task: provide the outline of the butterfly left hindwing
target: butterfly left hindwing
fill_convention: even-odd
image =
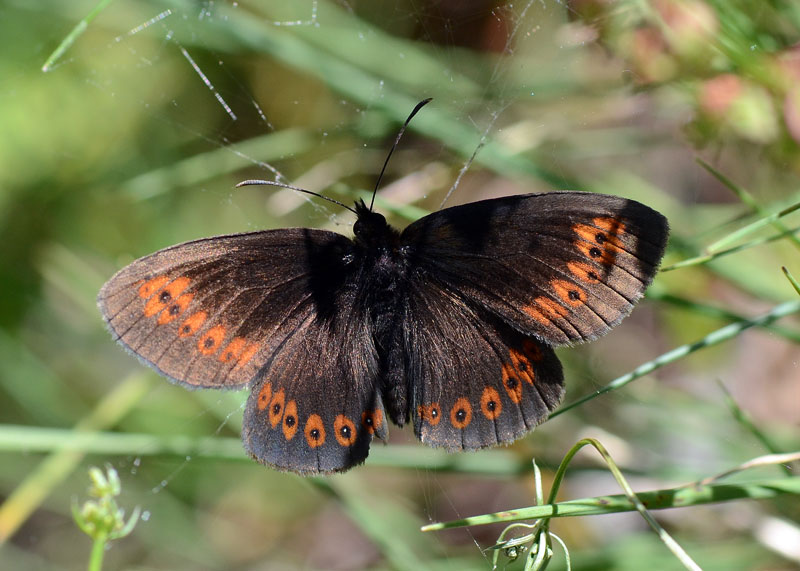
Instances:
[[[339,472],[363,462],[367,456],[372,437],[386,438],[387,420],[376,380],[378,374],[376,354],[366,321],[356,308],[345,301],[343,296],[334,317],[322,318],[311,303],[300,312],[299,322],[262,367],[247,403],[244,415],[242,438],[246,449],[256,460],[277,468],[307,474]]]

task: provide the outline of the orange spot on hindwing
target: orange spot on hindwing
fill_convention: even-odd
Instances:
[[[321,417],[316,414],[311,414],[308,418],[305,425],[304,432],[307,443],[312,448],[316,448],[324,444],[326,435],[323,423]]]
[[[221,325],[217,325],[208,330],[200,339],[198,342],[198,350],[205,355],[213,355],[218,350],[221,345],[226,333],[226,328]]]
[[[513,348],[509,349],[509,354],[511,361],[511,366],[519,379],[528,383],[529,385],[533,385],[535,378],[535,373],[530,359],[523,346],[523,350],[518,350]]]
[[[522,398],[523,381],[532,386],[535,380],[535,371],[532,363],[540,361],[543,357],[541,349],[536,343],[530,340],[523,341],[521,349],[510,348],[509,351],[510,362],[504,363],[502,367],[502,379],[503,385],[509,397],[514,403],[519,404]]]
[[[221,352],[218,358],[219,362],[227,363],[238,359],[240,355],[243,351],[246,345],[246,339],[239,337],[234,337]]]
[[[179,326],[178,333],[179,337],[187,337],[195,334],[203,324],[207,318],[207,312],[201,311],[192,315],[188,318]]]
[[[428,405],[419,405],[417,410],[419,415],[423,421],[428,422],[432,426],[436,426],[441,419],[441,410],[438,403],[432,403]]]
[[[467,399],[462,397],[458,399],[451,409],[450,414],[450,419],[452,424],[455,428],[462,429],[466,428],[470,423],[472,419],[472,407]]]
[[[519,374],[515,369],[513,365],[509,363],[504,363],[502,367],[502,379],[503,385],[511,401],[518,405],[521,401],[522,395],[522,383],[519,378]]]
[[[382,410],[378,409],[371,411],[366,411],[362,413],[362,425],[370,434],[374,434],[381,426],[383,421]]]
[[[268,418],[270,423],[273,428],[276,428],[278,424],[283,418],[285,403],[285,390],[282,388],[275,392],[270,400],[268,412]]]
[[[238,368],[245,366],[253,357],[258,351],[259,345],[255,343],[251,343],[245,347],[242,353],[238,358],[236,366]]]
[[[148,299],[170,281],[168,276],[158,276],[147,281],[139,287],[138,293],[141,298]]]
[[[352,446],[356,441],[357,435],[354,422],[345,416],[340,414],[336,418],[334,422],[334,432],[336,439],[340,445],[347,447]]]
[[[291,440],[297,432],[299,421],[297,411],[296,400],[291,400],[286,404],[282,426],[283,433],[286,440]]]
[[[258,409],[263,411],[269,404],[271,400],[272,394],[272,390],[271,383],[265,382],[261,388],[258,396],[257,405]]]
[[[498,418],[502,411],[502,404],[499,393],[493,387],[486,387],[483,392],[481,398],[481,409],[485,417],[491,420]]]

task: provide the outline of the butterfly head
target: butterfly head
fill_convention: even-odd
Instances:
[[[363,245],[374,246],[385,245],[393,241],[392,239],[398,235],[397,231],[388,224],[384,216],[371,210],[365,204],[361,199],[355,203],[355,210],[357,215],[357,219],[353,227],[356,242]]]

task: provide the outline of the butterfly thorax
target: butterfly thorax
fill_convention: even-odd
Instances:
[[[357,219],[353,227],[355,251],[359,266],[367,279],[373,294],[381,298],[393,291],[399,276],[402,272],[402,257],[400,253],[400,233],[388,224],[384,216],[369,209],[361,200],[355,203]],[[376,300],[382,305],[381,300]]]

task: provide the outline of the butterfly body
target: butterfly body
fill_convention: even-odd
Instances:
[[[365,460],[372,437],[386,438],[388,420],[400,426],[410,423],[420,441],[453,451],[473,450],[515,440],[546,419],[563,397],[563,373],[551,346],[589,340],[605,333],[628,314],[654,276],[667,240],[667,221],[652,209],[627,199],[586,193],[564,192],[480,201],[435,212],[398,231],[359,201],[353,239],[328,231],[294,228],[211,238],[174,246],[136,261],[119,272],[102,288],[97,301],[113,335],[128,349],[170,379],[195,387],[251,387],[241,437],[253,458],[278,468],[308,474],[343,471]]]

